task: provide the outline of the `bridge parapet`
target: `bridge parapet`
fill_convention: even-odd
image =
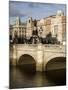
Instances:
[[[52,51],[61,52],[65,52],[65,46],[61,45],[57,45],[47,44],[44,45],[40,44],[17,44],[15,45],[17,50],[35,50],[40,51],[38,50],[45,51]]]
[[[30,50],[28,51],[33,50],[37,50],[37,45],[25,44],[16,44],[17,50]]]
[[[65,52],[66,49],[65,46],[61,45],[53,45],[49,44],[51,45],[45,45],[44,47],[44,51],[51,51],[54,52],[52,51],[57,52]]]

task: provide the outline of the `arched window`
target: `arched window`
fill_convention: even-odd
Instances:
[[[17,31],[15,31],[14,34],[14,36],[17,36]]]
[[[30,24],[30,19],[29,22]]]

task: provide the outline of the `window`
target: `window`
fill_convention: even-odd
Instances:
[[[57,35],[58,31],[58,25],[55,25],[54,28],[54,35]]]
[[[23,33],[24,33],[23,29],[22,32]]]
[[[30,19],[29,22],[30,24]]]
[[[14,34],[15,37],[17,37],[17,31],[15,31]]]
[[[15,31],[14,34],[17,35],[17,31]]]
[[[63,24],[63,27],[62,36],[64,42],[66,39],[66,24]]]
[[[19,32],[21,33],[21,29]]]

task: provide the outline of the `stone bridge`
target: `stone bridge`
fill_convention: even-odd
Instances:
[[[30,45],[28,44],[16,44],[14,45],[13,46],[13,53],[12,58],[13,56],[12,64],[14,65],[18,65],[18,63],[20,59],[20,57],[22,57],[24,55],[29,55],[30,56],[35,60],[36,64],[36,71],[45,71],[46,69],[46,67],[48,63],[49,62],[54,59],[59,58],[57,57],[63,57],[61,58],[60,58],[61,60],[62,65],[60,65],[60,61],[59,59],[59,62],[57,62],[58,63],[56,67],[56,64],[55,65],[56,62],[54,62],[54,65],[50,65],[53,66],[48,68],[49,70],[53,69],[57,69],[65,67],[65,65],[63,65],[63,63],[62,58],[65,58],[66,56],[65,46],[61,45],[52,45],[48,44],[50,45],[45,44],[47,45],[37,44],[33,44],[35,45],[31,44]]]

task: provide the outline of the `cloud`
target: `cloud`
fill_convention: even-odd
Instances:
[[[27,14],[23,13],[16,9],[16,10],[11,9],[10,11],[9,9],[9,16],[12,17],[17,17],[15,16],[23,17],[21,16],[25,17],[26,15]]]
[[[33,8],[35,8],[40,7],[40,3],[36,3],[30,2],[29,4],[28,2],[28,7]]]
[[[21,9],[19,9],[17,5],[15,4],[17,3],[10,2],[9,5],[9,15],[10,17],[14,17],[18,16],[20,17],[24,17],[28,14],[24,11],[23,13]]]
[[[51,7],[56,6],[56,4],[50,3],[41,3],[35,2],[37,3],[33,2],[29,2],[28,5],[30,8],[39,8],[37,7],[41,8],[46,7]]]
[[[9,6],[9,16],[12,17],[16,17],[17,16],[22,17],[26,17],[31,15],[32,16],[36,15],[37,17],[39,14],[39,17],[42,11],[43,16],[45,14],[46,15],[53,14],[59,9],[64,10],[62,11],[66,11],[63,9],[66,7],[63,8],[64,5],[62,4],[55,4],[51,3],[53,4],[47,3],[42,3],[28,2],[20,2],[14,1],[16,2],[12,1],[14,2],[10,1]]]

